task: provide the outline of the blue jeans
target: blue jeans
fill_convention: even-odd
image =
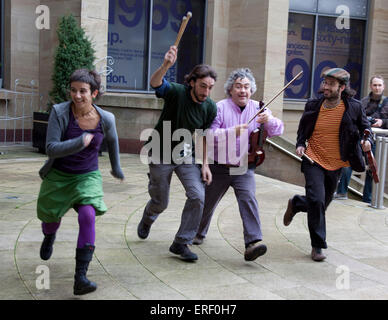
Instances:
[[[351,167],[345,167],[347,168],[342,168],[341,172],[341,176],[337,189],[337,194],[346,194],[348,190],[348,186],[351,178],[352,172],[352,171]],[[362,201],[367,203],[371,203],[372,191],[372,178],[373,180],[370,170],[367,170],[366,173],[364,186],[363,190],[363,194]],[[375,154],[376,145],[372,143],[372,153]]]
[[[352,172],[352,168],[350,167],[345,167],[341,169],[341,175],[340,180],[338,184],[337,190],[337,194],[346,194],[348,190],[348,186],[351,178]]]
[[[366,173],[365,182],[363,192],[363,196],[362,201],[368,203],[372,202],[371,201],[372,193],[372,181],[373,179],[372,174],[370,170],[367,170]],[[376,145],[374,142],[371,149],[374,156],[375,155]]]

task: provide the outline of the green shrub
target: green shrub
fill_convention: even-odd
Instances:
[[[61,18],[57,31],[59,43],[58,47],[56,49],[54,59],[54,69],[52,77],[53,88],[49,93],[48,111],[54,104],[69,100],[68,91],[69,91],[68,82],[71,75],[76,69],[82,68],[93,69],[93,64],[95,59],[94,55],[95,51],[90,40],[86,35],[84,30],[79,26],[77,21],[73,15],[68,15]]]

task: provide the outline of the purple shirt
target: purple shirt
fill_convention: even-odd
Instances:
[[[88,130],[83,130],[79,127],[78,123],[75,118],[70,108],[70,114],[69,123],[67,128],[65,132],[64,140],[69,140],[81,136],[85,132],[94,134],[93,138],[88,146],[77,153],[64,157],[55,159],[53,167],[64,172],[69,173],[81,174],[93,171],[98,170],[98,152],[103,139],[103,133],[101,125],[101,120],[97,125],[96,129]]]
[[[249,137],[250,133],[261,125],[254,119],[249,125],[248,130],[236,138],[234,126],[246,123],[260,110],[260,105],[258,101],[250,100],[242,112],[240,107],[233,102],[231,97],[217,102],[217,115],[210,128],[212,130],[207,135],[208,151],[209,163],[214,160],[220,163],[239,165],[242,157],[247,155],[249,148]],[[263,111],[269,115],[268,121],[264,126],[269,138],[273,136],[277,136],[282,134],[284,129],[283,121],[273,116],[271,111],[267,108]],[[214,140],[212,139],[211,135],[214,135]],[[214,148],[211,142],[214,141]]]

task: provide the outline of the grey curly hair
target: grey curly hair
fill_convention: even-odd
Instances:
[[[257,91],[256,83],[255,79],[250,69],[248,68],[240,68],[231,72],[229,76],[224,85],[224,89],[227,96],[230,97],[230,91],[234,83],[237,79],[241,79],[246,78],[250,81],[251,85],[251,93],[253,94]]]

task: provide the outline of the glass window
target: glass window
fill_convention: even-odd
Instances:
[[[188,11],[192,11],[192,17],[180,42],[177,62],[168,72],[166,76],[170,81],[183,82],[183,77],[197,64],[202,62],[205,16],[205,0],[109,0],[108,55],[114,59],[113,72],[107,76],[107,89],[113,91],[150,91],[149,82],[150,75],[160,66],[169,47],[174,44],[183,17]],[[150,17],[152,12],[152,22]]]
[[[190,20],[182,37],[179,46],[179,53],[177,59],[177,63],[170,69],[166,75],[167,79],[171,81],[176,81],[183,83],[184,79],[184,75],[188,74],[195,65],[202,62],[203,52],[203,46],[205,18],[204,16],[205,2],[193,0],[172,0],[168,7],[166,0],[154,0],[152,38],[151,74],[160,66],[163,61],[165,53],[170,45],[174,44],[181,24],[182,18],[188,11],[192,12],[193,16]]]
[[[309,1],[303,0],[290,0],[289,3],[289,10],[301,11],[312,12],[316,12],[317,10],[317,6],[318,0],[313,0]]]
[[[304,99],[316,96],[320,87],[322,71],[328,68],[340,67],[346,69],[351,74],[350,85],[357,93],[356,98],[360,97],[362,85],[362,71],[366,24],[366,19],[352,17],[347,20],[342,18],[343,12],[336,13],[337,16],[327,16],[328,13],[333,14],[328,10],[335,9],[335,4],[352,4],[353,14],[355,14],[358,5],[362,5],[365,10],[364,13],[366,16],[367,0],[341,1],[339,2],[334,0],[326,1],[318,0],[320,10],[326,9],[325,16],[318,13],[289,13],[287,48],[286,60],[285,83],[289,82],[299,71],[304,70],[303,75],[298,79],[289,87],[285,91],[284,97],[291,99]],[[305,0],[310,4],[316,2],[313,0],[309,1]],[[321,4],[325,2],[326,8]],[[293,1],[298,4],[301,1]]]
[[[314,23],[315,19],[313,15],[308,15],[292,13],[289,14],[287,47],[286,64],[286,84],[297,74],[303,69],[303,75],[293,83],[293,85],[285,90],[285,98],[306,99],[310,97],[310,78],[312,62],[313,50]]]
[[[318,13],[329,14],[337,14],[342,12],[335,12],[339,6],[346,6],[349,10],[349,16],[356,17],[366,17],[367,9],[367,0],[323,0],[325,1],[319,0],[318,5]]]
[[[147,10],[147,0],[135,0],[131,1],[119,0],[110,0],[109,7],[108,55],[114,58],[114,63],[112,67],[114,71],[107,77],[107,89],[139,89],[146,90],[147,86],[146,66],[147,46],[147,27],[149,18],[147,14],[149,10]]]
[[[335,23],[336,18],[332,17],[324,17],[320,16],[318,19],[318,29],[316,42],[316,46],[314,80],[314,92],[318,91],[320,84],[322,71],[328,68],[340,67],[346,69],[350,74],[350,86],[357,91],[357,97],[359,98],[361,88],[364,39],[365,21],[361,20],[350,19],[350,29],[337,29]]]

